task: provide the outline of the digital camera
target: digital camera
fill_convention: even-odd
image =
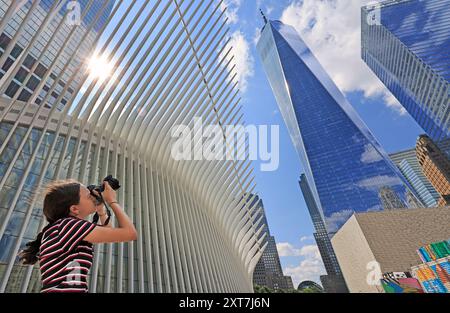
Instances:
[[[103,184],[99,185],[91,185],[87,186],[88,189],[93,197],[96,199],[97,203],[96,205],[103,203],[103,199],[101,195],[101,193],[105,191]],[[110,186],[111,186],[113,190],[117,190],[121,187],[118,179],[112,177],[112,175],[110,175],[103,179],[104,182],[108,182]],[[98,192],[98,195],[93,192],[94,190]]]

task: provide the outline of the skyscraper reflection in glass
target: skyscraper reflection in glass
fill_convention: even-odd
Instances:
[[[279,21],[268,21],[263,29],[257,47],[269,81],[292,140],[302,162],[312,192],[330,235],[334,234],[354,212],[378,211],[383,209],[379,194],[383,187],[389,187],[406,206],[406,194],[408,190],[401,174],[392,162],[354,110],[326,73],[294,28]]]
[[[394,95],[408,112],[433,140],[438,143],[450,136],[450,0],[388,0],[374,6],[362,7],[362,58],[372,70]],[[378,17],[372,21],[373,16]]]

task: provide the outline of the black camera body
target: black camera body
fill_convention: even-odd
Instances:
[[[96,199],[96,205],[105,204],[107,216],[108,216],[103,226],[106,226],[109,222],[111,215],[110,211],[109,211],[108,207],[104,201],[102,196],[101,193],[105,191],[103,184],[99,185],[91,185],[87,186],[88,190],[89,190],[91,195]],[[108,175],[103,181],[109,183],[113,190],[117,190],[121,187],[118,179],[112,177],[112,175]],[[93,223],[97,223],[99,219],[99,215],[96,212],[93,218]],[[96,194],[92,191],[96,190],[98,194]]]
[[[87,186],[87,187],[91,194],[97,201],[97,205],[103,203],[103,199],[100,194],[105,191],[103,184],[99,185],[91,185]],[[104,182],[108,182],[110,186],[111,186],[113,190],[117,190],[121,187],[118,179],[112,177],[112,175],[110,175],[103,179]],[[98,192],[99,194],[100,195],[97,195],[93,192],[94,190]]]

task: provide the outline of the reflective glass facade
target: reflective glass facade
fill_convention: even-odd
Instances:
[[[311,217],[315,230],[314,237],[318,248],[327,273],[327,275],[321,275],[320,278],[322,285],[327,293],[347,293],[348,290],[338,262],[337,258],[324,222],[321,216],[318,206],[315,201],[310,187],[305,174],[301,174],[299,182],[300,187]]]
[[[48,107],[54,106],[73,72],[78,70],[82,62],[89,57],[92,50],[95,35],[107,21],[115,2],[114,0],[107,0],[106,4],[102,1],[79,0],[80,15],[84,17],[83,21],[71,37],[67,45],[63,48],[63,44],[73,28],[68,25],[57,31],[59,23],[65,23],[62,19],[67,10],[69,1],[64,3],[58,15],[43,32],[22,63],[19,70],[4,92],[5,97],[12,98],[16,97],[21,101],[28,101],[42,80],[48,72],[53,59],[59,60],[51,72],[47,83],[39,93],[34,103]],[[28,23],[24,23],[25,17],[31,7],[31,1],[26,2],[22,8],[13,17],[0,35],[0,57],[5,52],[22,24],[21,35],[15,43],[12,51],[0,66],[0,79],[8,71],[35,34],[54,4],[54,0],[42,0],[36,10],[31,13],[31,17]],[[64,96],[57,105],[61,111],[66,104],[74,93],[81,79],[82,72],[71,83]],[[9,4],[7,0],[0,0],[0,20],[6,14]],[[77,50],[76,55],[63,72],[64,65],[69,61],[68,55]],[[81,38],[89,28],[88,39],[80,45]],[[44,48],[55,33],[54,39],[47,49]],[[59,80],[55,88],[51,87],[58,76]],[[90,25],[93,21],[97,21],[91,28]],[[60,50],[64,51],[57,58]],[[48,93],[48,99],[43,103]],[[32,71],[37,62],[37,67]],[[27,78],[31,71],[31,76]],[[23,90],[19,91],[22,86]]]
[[[293,27],[284,24],[278,21],[270,21],[263,29],[257,47],[268,78],[295,147],[301,159],[311,190],[325,222],[328,232],[333,235],[354,212],[360,212],[382,210],[382,204],[379,198],[379,192],[382,187],[390,187],[398,196],[405,203],[407,189],[398,170],[361,120],[354,110],[323,69]]]
[[[380,7],[362,7],[362,58],[372,70],[395,96],[403,106],[432,139],[437,142],[450,137],[450,0],[389,0],[381,3]],[[378,22],[373,22],[369,17],[377,14],[380,18]]]
[[[63,16],[67,10],[69,3],[74,2],[78,2],[81,12],[85,11],[88,5],[90,6],[84,17],[83,21],[85,25],[90,25],[95,19],[95,17],[101,9],[104,0],[102,1],[95,0],[91,2],[90,0],[66,0],[60,12]],[[104,25],[114,5],[115,0],[105,0],[109,2],[108,3],[106,9],[102,12],[100,17],[97,21],[93,29],[97,31]],[[41,0],[40,5],[48,10],[53,4],[55,0]]]
[[[19,154],[3,186],[0,190],[0,222],[4,222],[9,210],[13,210],[0,241],[0,276],[3,276],[3,264],[8,263],[10,259],[15,259],[12,255],[16,242],[20,239],[22,248],[28,242],[34,240],[42,218],[42,199],[38,200],[35,205],[31,207],[32,198],[36,196],[39,178],[44,162],[47,157],[51,158],[43,180],[44,185],[53,180],[56,168],[61,155],[66,135],[59,135],[54,149],[49,156],[51,146],[55,138],[54,132],[46,132],[44,141],[38,147],[38,141],[42,134],[41,130],[34,128],[21,151],[17,150],[29,127],[23,125],[15,129],[12,136],[5,149],[0,155],[0,177],[4,177],[15,155]],[[22,282],[16,280],[23,277],[26,266],[17,266],[5,289],[18,292],[17,285]],[[72,137],[62,162],[61,172],[64,178],[67,174],[70,162],[77,138]],[[13,124],[8,122],[0,122],[0,142],[3,142],[10,132]],[[39,273],[35,268],[28,291],[40,291]],[[31,209],[32,211],[25,233],[20,237],[21,228],[27,214]],[[26,168],[30,162],[32,153],[38,150],[30,170],[26,172]],[[15,198],[24,174],[26,178],[18,198]],[[75,170],[78,176],[80,171],[81,159],[80,155]],[[81,151],[85,150],[86,143],[84,140],[81,144]],[[90,170],[93,153],[87,165]],[[101,149],[103,154],[105,149]]]
[[[392,160],[397,166],[415,191],[422,203],[429,207],[435,207],[439,198],[439,194],[437,192],[423,173],[423,172],[417,158],[415,149],[411,149],[409,150],[403,151],[395,153],[389,155]]]
[[[326,270],[327,274],[332,275],[340,275],[341,271],[324,223],[317,205],[316,204],[306,177],[305,174],[301,174],[299,184],[313,223],[315,230],[314,236],[323,262]]]

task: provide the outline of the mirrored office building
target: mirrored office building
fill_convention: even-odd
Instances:
[[[406,196],[408,189],[400,173],[371,133],[316,59],[294,28],[279,21],[269,21],[264,25],[257,47],[267,76],[293,143],[300,157],[309,186],[329,234],[334,234],[354,212],[378,211],[384,209],[379,194],[383,187],[389,187],[396,195],[401,203],[406,207]]]
[[[107,18],[111,12],[115,2],[111,0],[101,2],[88,0],[72,1],[67,0],[61,1],[46,0],[38,1],[16,1],[0,0],[0,16],[2,20],[0,30],[0,79],[6,72],[14,78],[0,88],[1,94],[11,99],[22,101],[31,101],[36,104],[48,107],[55,105],[60,111],[77,92],[77,87],[80,83],[82,74],[79,70],[85,59],[89,57],[95,42],[96,35],[105,24]],[[37,89],[41,89],[33,99],[32,94]],[[24,54],[24,48],[30,47]],[[77,75],[70,79],[73,73]],[[52,66],[54,59],[57,63]],[[52,86],[56,81],[56,87]],[[28,44],[34,41],[31,46]],[[85,36],[85,40],[81,40]]]
[[[450,0],[388,0],[375,5],[370,5],[362,8],[362,58],[433,141],[438,142],[450,137],[450,25],[449,21],[450,9]]]

